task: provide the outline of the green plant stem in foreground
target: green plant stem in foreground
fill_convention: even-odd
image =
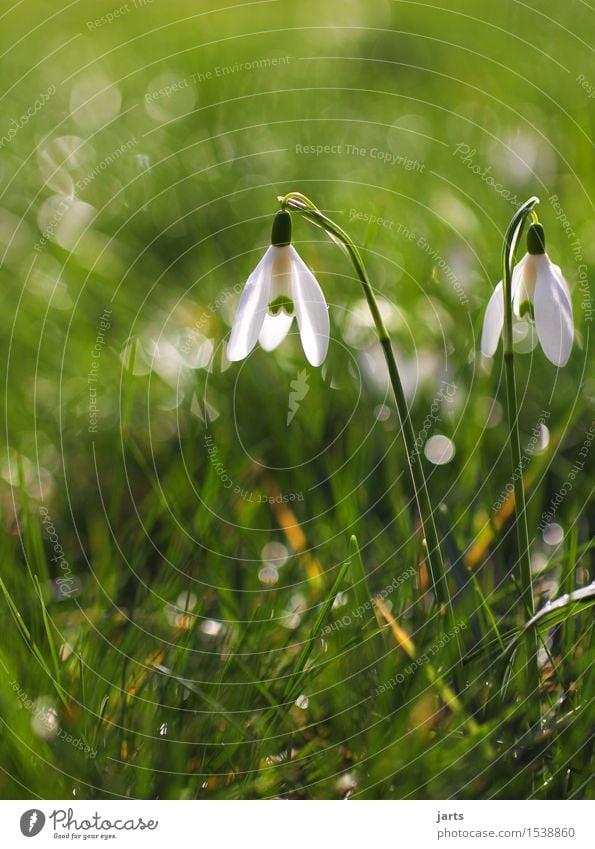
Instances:
[[[512,272],[517,244],[520,239],[525,222],[529,215],[534,215],[533,208],[539,201],[537,197],[532,197],[522,205],[513,217],[506,232],[502,255],[503,290],[504,300],[504,325],[503,332],[504,356],[509,426],[509,442],[511,455],[515,501],[515,522],[518,550],[518,575],[522,601],[527,619],[531,619],[535,613],[532,582],[529,538],[522,470],[521,448],[518,421],[518,407],[514,366],[512,319]],[[539,693],[539,675],[537,661],[537,639],[534,633],[529,638],[526,661],[527,683],[527,695]]]
[[[321,227],[338,243],[345,249],[352,262],[363,289],[384,354],[394,395],[416,501],[424,536],[427,562],[436,599],[442,615],[446,614],[449,625],[454,630],[456,623],[448,586],[447,577],[434,518],[434,514],[409,411],[389,335],[384,323],[360,253],[350,237],[334,222],[326,216],[302,193],[292,192],[279,199],[283,208],[289,208]],[[459,690],[464,687],[460,652],[454,671]]]

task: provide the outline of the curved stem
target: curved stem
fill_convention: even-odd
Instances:
[[[528,216],[537,219],[533,209],[540,199],[532,197],[522,205],[513,217],[506,232],[502,255],[502,261],[504,304],[504,323],[503,336],[510,442],[515,500],[515,521],[518,550],[518,575],[522,601],[528,619],[534,615],[534,604],[530,557],[530,548],[523,480],[523,468],[518,419],[518,407],[514,366],[512,318],[512,274],[517,246]],[[529,648],[527,663],[527,681],[529,692],[538,693],[539,679],[537,660],[537,643],[534,635]]]
[[[445,568],[434,518],[434,514],[419,451],[398,368],[387,329],[384,323],[362,258],[355,244],[343,229],[325,215],[304,194],[293,192],[278,199],[283,209],[291,209],[321,227],[348,253],[362,286],[376,329],[379,341],[383,350],[394,395],[415,497],[423,531],[428,567],[434,592],[441,614],[446,615],[450,628],[454,629],[456,625]],[[460,654],[455,669],[455,677],[460,690],[464,686]]]

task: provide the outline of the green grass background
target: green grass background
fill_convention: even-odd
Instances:
[[[0,792],[4,797],[79,798],[581,798],[593,796],[593,632],[588,600],[565,607],[542,626],[542,691],[528,695],[516,657],[501,654],[525,621],[512,575],[516,560],[514,528],[494,505],[510,480],[501,350],[490,364],[478,352],[484,305],[498,279],[502,236],[517,201],[538,193],[551,259],[562,266],[573,292],[577,339],[569,365],[558,372],[537,348],[516,358],[524,447],[545,410],[548,433],[525,467],[537,607],[592,582],[592,447],[553,518],[565,532],[561,544],[547,545],[537,527],[576,463],[594,422],[589,283],[595,257],[593,206],[593,10],[587,2],[369,2],[139,3],[24,2],[2,11],[0,233],[5,425],[1,459],[2,581]],[[457,449],[451,463],[425,466],[449,565],[458,634],[452,640],[429,590],[403,447],[382,361],[351,266],[321,231],[295,219],[294,244],[317,275],[331,306],[332,342],[324,368],[309,368],[294,333],[273,356],[258,350],[245,362],[226,367],[222,356],[240,287],[266,247],[277,194],[301,190],[346,228],[360,247],[389,325],[418,433],[446,435]],[[56,580],[65,575],[48,534],[51,521],[77,589],[65,599]],[[289,427],[287,418],[291,381],[306,380],[308,391]],[[369,599],[405,575],[388,597],[394,628]],[[97,431],[89,433],[91,364],[95,364]],[[463,656],[466,687],[454,700],[453,664]],[[445,381],[457,389],[431,409]],[[272,573],[270,551],[287,557]],[[48,101],[23,120],[44,91]],[[348,541],[356,534],[362,562]]]

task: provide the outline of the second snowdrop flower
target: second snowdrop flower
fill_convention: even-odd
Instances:
[[[574,332],[572,306],[568,287],[559,267],[551,262],[545,250],[545,235],[541,223],[532,223],[527,232],[527,252],[513,270],[511,284],[512,305],[516,317],[526,316],[534,321],[537,334],[544,353],[553,364],[560,367],[567,363],[572,349]],[[492,294],[485,313],[481,343],[482,353],[490,358],[494,356],[504,324],[504,301],[501,281]]]
[[[291,214],[284,210],[276,214],[272,228],[271,245],[248,279],[242,293],[233,323],[231,335],[227,348],[227,358],[231,361],[239,361],[248,356],[258,341],[264,350],[271,351],[278,347],[288,334],[295,316],[297,322],[304,354],[312,366],[320,366],[326,357],[329,341],[329,318],[328,307],[323,293],[318,283],[291,243]]]

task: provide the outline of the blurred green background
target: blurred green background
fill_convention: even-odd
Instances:
[[[499,275],[502,235],[517,204],[537,193],[552,260],[561,266],[572,290],[577,336],[569,365],[558,372],[544,357],[528,324],[519,322],[517,369],[523,445],[538,432],[526,473],[537,604],[592,582],[592,450],[544,534],[538,528],[594,425],[590,277],[595,257],[593,206],[593,10],[585,3],[358,2],[257,2],[229,5],[155,0],[64,4],[26,0],[2,11],[2,109],[0,123],[0,236],[5,422],[0,474],[4,635],[0,652],[0,793],[7,797],[315,798],[582,797],[589,794],[592,747],[592,622],[581,612],[544,634],[543,729],[529,733],[518,673],[496,707],[488,696],[503,683],[494,648],[522,622],[511,571],[516,551],[507,513],[494,507],[510,479],[501,352],[489,362],[477,352],[484,308]],[[274,355],[259,351],[230,367],[223,350],[242,285],[267,246],[277,195],[303,191],[343,226],[360,246],[394,342],[416,430],[426,448],[428,477],[449,562],[456,614],[466,626],[453,642],[465,656],[469,685],[457,712],[395,642],[390,626],[374,617],[369,598],[414,567],[389,598],[392,614],[411,637],[419,657],[440,642],[445,627],[429,593],[402,444],[381,354],[352,267],[321,231],[295,219],[294,244],[316,275],[330,303],[332,340],[323,368],[308,367],[295,332]],[[321,636],[314,627],[354,533],[359,540],[368,587],[350,571],[325,622],[352,621]],[[453,647],[433,654],[437,676],[449,682]],[[305,677],[292,679],[303,646],[310,649]],[[291,422],[287,422],[294,381],[303,397]],[[376,693],[398,674],[404,682]],[[352,615],[363,598],[366,616]]]

